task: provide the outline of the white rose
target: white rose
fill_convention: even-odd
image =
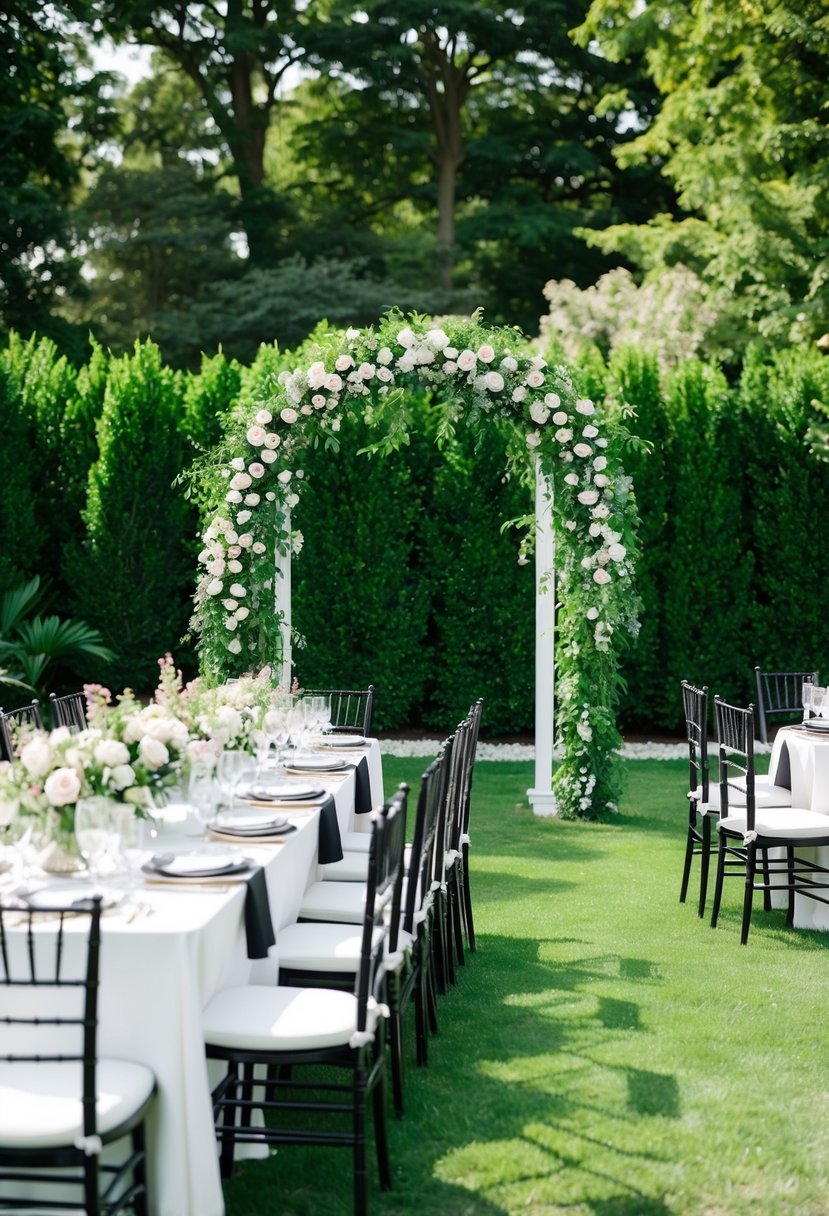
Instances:
[[[500,392],[504,387],[504,380],[502,375],[496,371],[489,371],[484,378],[486,386],[491,392]]]
[[[244,460],[241,456],[231,459],[230,464],[233,469],[237,471],[242,471],[244,468]]]
[[[507,356],[502,359],[500,366],[503,371],[514,372],[518,370],[518,364],[516,359],[512,356]]]
[[[250,474],[243,472],[238,472],[232,477],[230,484],[231,490],[240,491],[248,489],[252,484]]]
[[[566,443],[571,441],[573,437],[571,428],[559,428],[555,433],[555,439],[560,443]]]
[[[260,478],[264,475],[265,471],[264,465],[258,462],[252,462],[249,467],[249,472],[252,477],[256,478]]]
[[[227,563],[228,571],[233,574],[241,573],[243,569],[242,563],[237,560],[232,560]]]
[[[261,542],[254,542],[252,546],[252,551],[256,554],[260,556],[266,552],[266,546]]]
[[[112,739],[104,739],[95,747],[94,756],[96,762],[103,767],[114,768],[120,765],[126,765],[129,761],[129,750],[122,742]]]
[[[235,655],[241,654],[242,644],[239,639],[235,637],[229,641],[227,645],[227,650]]]
[[[576,401],[576,410],[583,415],[588,416],[595,414],[595,408],[592,402],[586,399]]]
[[[471,370],[476,366],[477,361],[477,357],[470,349],[464,349],[458,356],[456,361],[460,370],[467,372]]]
[[[621,562],[626,557],[626,548],[617,542],[608,546],[608,550],[607,551],[610,559],[616,562]]]
[[[231,584],[230,591],[231,595],[238,599],[238,598],[242,598],[246,595],[246,591],[245,587],[238,583]]]
[[[387,366],[381,366],[377,372],[377,378],[383,383],[389,383],[393,381],[393,373]]]
[[[586,613],[587,619],[592,621],[597,619],[599,615],[599,610],[594,606],[588,609]]]
[[[354,362],[350,355],[340,355],[335,361],[335,370],[339,372],[343,372],[354,366]]]
[[[245,533],[239,537],[238,543],[241,548],[249,548],[253,542],[253,535],[250,533]]]
[[[435,350],[441,351],[448,345],[449,339],[445,332],[440,328],[433,328],[428,331],[425,336],[425,341]]]
[[[477,356],[480,361],[489,364],[495,359],[495,352],[491,345],[487,344],[483,344],[477,351]]]
[[[277,458],[277,453],[273,449],[263,448],[260,452],[260,460],[267,465],[274,463]]]
[[[280,411],[280,416],[284,422],[290,425],[296,422],[298,418],[297,411],[290,407],[285,407]]]
[[[399,344],[405,348],[411,348],[415,343],[417,338],[409,326],[405,327],[398,333],[397,338]]]
[[[239,504],[242,500],[242,494],[237,490],[230,490],[226,495],[226,502],[233,504]]]
[[[443,365],[442,368],[443,373],[447,375],[451,375],[458,371],[457,363],[448,359]]]
[[[378,363],[385,366],[391,363],[394,357],[392,351],[387,347],[383,347],[377,354],[376,358]]]
[[[223,587],[222,581],[218,578],[214,578],[207,584],[206,593],[210,596],[216,596],[222,593]]]
[[[257,447],[263,444],[265,437],[265,432],[262,426],[256,425],[249,428],[246,435],[248,441],[252,446]]]
[[[157,770],[169,762],[169,751],[163,742],[146,734],[139,742],[139,755],[149,769]]]
[[[36,734],[21,750],[20,759],[29,774],[35,778],[43,777],[49,772],[54,762],[55,756],[54,750],[45,737]]]
[[[545,405],[552,410],[557,410],[561,403],[558,394],[550,392],[546,394],[544,400]]]
[[[250,610],[247,606],[243,606],[238,608],[236,615],[238,621],[244,621],[249,615]]]
[[[343,383],[342,379],[337,373],[333,373],[326,377],[325,386],[331,393],[338,393],[342,390]]]
[[[544,384],[544,375],[540,370],[534,369],[529,371],[525,379],[527,385],[532,388],[537,388]]]
[[[513,402],[518,403],[522,402],[527,397],[527,390],[525,386],[522,385],[515,388],[512,393],[512,398]]]
[[[606,475],[599,473],[594,476],[594,484],[599,487],[604,488],[610,484],[610,480]]]
[[[77,801],[81,788],[80,777],[74,768],[62,767],[53,771],[46,779],[44,786],[44,792],[49,803],[55,807],[68,805]]]
[[[578,485],[580,481],[579,475],[573,473],[566,474],[564,479],[565,483],[569,485],[574,487]]]
[[[527,446],[532,449],[538,447],[541,442],[541,436],[538,431],[534,431],[527,434],[526,441]]]
[[[251,511],[246,509],[247,510],[240,511],[237,515],[237,525],[242,525],[248,522],[252,515]]]
[[[611,576],[604,567],[598,567],[593,574],[593,580],[600,585],[607,585],[611,580]]]
[[[258,493],[253,492],[245,495],[244,501],[247,506],[256,506],[260,503],[261,499]]]
[[[536,400],[531,403],[529,411],[533,421],[540,426],[544,425],[547,421],[549,417],[549,409],[542,403]]]
[[[262,409],[257,412],[255,419],[256,423],[262,426],[267,426],[272,420],[272,414],[267,409]]]
[[[109,783],[115,791],[120,791],[128,788],[135,784],[135,774],[131,764],[125,763],[113,767],[110,773],[109,779]]]
[[[599,434],[598,429],[594,425],[590,424],[585,426],[582,431],[582,435],[586,438],[590,439],[594,438]]]
[[[607,457],[599,455],[594,461],[593,464],[594,469],[599,472],[603,471],[607,466]]]
[[[591,506],[597,503],[599,498],[599,494],[598,491],[590,489],[591,490],[585,490],[579,493],[578,500],[583,505]]]
[[[270,432],[266,434],[264,441],[264,447],[268,449],[276,449],[281,442],[279,436],[275,433]]]
[[[589,444],[579,443],[574,446],[573,450],[575,455],[581,458],[586,458],[592,455],[592,449]]]
[[[568,421],[568,416],[566,412],[562,411],[558,411],[553,414],[552,421],[557,426],[565,425]]]
[[[286,485],[290,482],[292,475],[291,470],[281,470],[277,476],[278,481],[284,485]]]

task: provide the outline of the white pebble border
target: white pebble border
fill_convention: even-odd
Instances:
[[[631,742],[623,744],[619,754],[625,759],[648,759],[665,760],[688,758],[688,744],[684,743]],[[383,754],[401,757],[424,757],[435,756],[441,748],[441,741],[436,739],[402,740],[380,739],[380,747]],[[480,742],[477,749],[477,758],[483,760],[534,761],[534,744],[503,744]],[[771,747],[757,742],[754,749],[757,753],[770,752]],[[561,754],[556,750],[553,755],[559,759]]]

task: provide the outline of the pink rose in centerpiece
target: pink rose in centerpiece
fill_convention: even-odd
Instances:
[[[80,794],[81,784],[79,774],[72,768],[62,767],[53,771],[46,779],[43,789],[49,803],[55,807],[70,805],[76,802]]]

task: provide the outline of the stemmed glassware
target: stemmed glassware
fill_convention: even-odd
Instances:
[[[811,710],[817,718],[822,718],[824,714],[824,709],[826,701],[826,688],[816,685],[812,685],[811,700]]]
[[[234,805],[236,794],[243,777],[251,772],[252,764],[251,757],[243,750],[225,748],[222,752],[219,759],[217,773],[219,785],[228,808],[232,810]]]
[[[284,706],[272,706],[265,711],[262,722],[263,745],[259,749],[258,772],[273,771],[279,768],[282,750],[288,742],[291,734],[290,709]]]
[[[324,696],[314,694],[302,699],[305,710],[306,722],[310,733],[320,734],[331,728],[331,708],[330,699]]]
[[[111,875],[122,868],[123,862],[119,824],[116,814],[117,807],[112,799],[98,795],[78,799],[75,808],[74,830],[77,842],[90,874],[96,877]]]
[[[802,684],[803,723],[810,721],[813,706],[814,685],[812,680],[805,680]]]

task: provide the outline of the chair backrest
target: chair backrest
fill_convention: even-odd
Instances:
[[[462,839],[468,835],[471,804],[471,793],[473,773],[476,756],[478,739],[483,706],[483,700],[479,698],[471,707],[467,720],[468,724],[463,771],[461,777],[461,801],[459,821],[459,827]]]
[[[708,686],[699,689],[683,679],[681,683],[686,727],[686,734],[689,750],[689,793],[696,795],[701,804],[707,803],[709,798],[708,737]]]
[[[29,726],[38,730],[43,730],[43,724],[38,700],[35,699],[30,703],[5,712],[1,707],[0,714],[8,722],[20,726]]]
[[[4,761],[11,762],[14,758],[13,745],[6,721],[0,710],[0,761]]]
[[[97,896],[66,908],[22,911],[19,906],[0,906],[0,1021],[5,1029],[0,1044],[0,1060],[7,1062],[75,1062],[80,1064],[84,1137],[96,1136],[96,1077],[97,1001],[99,969],[101,898]],[[89,921],[84,940],[84,955],[78,965],[76,922]],[[71,944],[66,929],[69,918],[72,923]]]
[[[320,690],[312,689],[304,690],[308,696],[323,696],[329,699],[331,707],[331,725],[335,731],[360,733],[365,736],[370,735],[373,707],[374,686],[370,684],[366,690]]]
[[[87,705],[86,698],[83,692],[75,692],[58,697],[53,692],[49,695],[52,728],[66,726],[74,733],[85,730],[88,724],[86,715]]]
[[[745,805],[746,815],[746,832],[754,831],[755,820],[754,706],[736,707],[715,696],[715,712],[717,727],[719,767],[720,817],[728,816],[729,790],[738,791],[740,809]]]
[[[818,671],[795,672],[765,671],[755,665],[756,699],[756,724],[757,736],[763,744],[768,742],[768,718],[774,715],[802,714],[802,684],[807,681],[819,684]]]
[[[445,757],[442,753],[428,767],[422,776],[410,851],[405,903],[402,912],[402,928],[409,933],[413,933],[415,916],[428,896],[432,882],[434,853],[442,793],[441,777]]]
[[[382,984],[382,969],[380,965],[385,954],[386,944],[399,925],[405,842],[408,787],[403,784],[375,816],[372,824],[361,945],[361,957],[356,979],[356,995],[358,999],[358,1031],[366,1029],[368,1000],[371,995],[379,998]]]

